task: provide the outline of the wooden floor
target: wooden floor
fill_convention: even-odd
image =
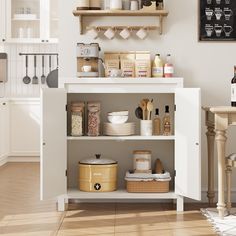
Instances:
[[[71,204],[69,210],[63,214],[56,211],[56,206],[53,201],[39,202],[39,163],[11,163],[0,168],[0,235],[11,236],[47,236],[51,235],[66,236],[87,236],[91,235],[104,236],[189,236],[193,235],[198,236],[202,235],[207,236],[211,236],[215,235],[209,222],[203,217],[199,211],[200,205],[187,205],[188,210],[183,213],[176,213],[172,204],[96,204]]]

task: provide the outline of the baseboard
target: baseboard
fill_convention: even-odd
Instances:
[[[40,162],[40,157],[38,156],[29,156],[25,157],[19,156],[18,157],[14,156],[9,156],[7,159],[7,161],[8,163],[13,162]]]
[[[27,151],[21,152],[23,151],[13,151],[11,152],[10,152],[8,156],[11,157],[18,157],[16,158],[21,157],[27,157],[25,158],[30,157],[36,157],[40,156],[40,153],[39,152],[31,151],[25,152]]]
[[[1,166],[5,165],[8,161],[8,157],[6,156],[1,156],[0,159],[0,166]]]

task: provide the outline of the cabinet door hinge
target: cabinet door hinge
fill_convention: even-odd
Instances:
[[[65,110],[68,111],[68,105],[65,105]]]
[[[67,178],[67,170],[65,170],[65,175]]]
[[[174,111],[176,111],[176,105],[174,105]]]
[[[176,178],[176,170],[174,170],[174,175]]]

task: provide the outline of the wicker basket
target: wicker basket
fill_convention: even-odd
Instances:
[[[164,193],[169,192],[169,182],[171,181],[158,181],[152,180],[154,181],[126,181],[126,188],[128,192],[133,193]]]

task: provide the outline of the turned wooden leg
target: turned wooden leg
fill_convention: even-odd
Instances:
[[[227,164],[226,173],[226,180],[227,196],[227,201],[226,205],[228,213],[230,214],[231,209],[232,205],[231,200],[231,181],[232,171],[232,167],[228,165]]]
[[[214,202],[215,193],[214,188],[214,149],[215,137],[214,126],[209,126],[207,127],[208,131],[206,133],[207,138],[208,152],[208,190],[207,194],[209,205],[212,206]]]
[[[225,208],[225,200],[224,196],[225,182],[225,145],[226,141],[225,130],[216,130],[216,142],[217,146],[218,164],[218,199],[217,208],[219,213],[219,217],[222,219],[224,218]]]

